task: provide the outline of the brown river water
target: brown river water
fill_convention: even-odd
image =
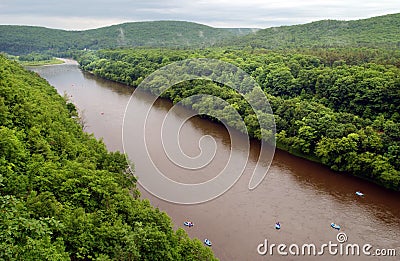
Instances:
[[[239,140],[239,146],[231,147],[231,139],[225,126],[196,117],[192,118],[183,125],[179,135],[182,149],[189,155],[196,156],[199,152],[199,139],[206,135],[212,135],[217,148],[215,156],[210,164],[201,172],[195,175],[189,171],[186,172],[170,163],[161,146],[157,129],[172,106],[171,102],[164,100],[157,100],[152,109],[150,124],[155,127],[145,129],[153,138],[149,139],[149,152],[133,149],[127,150],[129,158],[135,163],[135,173],[140,176],[152,170],[145,159],[151,155],[157,166],[173,180],[186,183],[207,181],[222,169],[230,155],[237,159],[245,159],[247,163],[243,176],[225,193],[213,200],[201,204],[185,205],[167,202],[156,197],[139,186],[143,198],[148,198],[152,204],[168,214],[177,228],[182,226],[191,237],[196,237],[203,241],[206,237],[212,241],[212,249],[219,260],[321,260],[337,260],[341,259],[354,260],[397,260],[400,255],[400,193],[389,191],[369,182],[347,175],[336,173],[321,165],[291,155],[281,150],[276,150],[271,166],[265,163],[265,171],[269,171],[262,183],[254,190],[248,190],[248,183],[259,152],[259,142],[252,140],[249,156],[239,148],[242,141],[244,145],[247,141],[245,136],[234,131],[230,133]],[[98,138],[102,138],[109,150],[123,150],[122,135],[123,118],[126,105],[134,89],[124,85],[108,81],[81,71],[76,63],[69,60],[66,64],[29,68],[38,73],[57,89],[60,94],[66,93],[82,113],[86,126],[85,131],[92,133]],[[172,114],[172,121],[181,124],[187,110],[179,107]],[[134,97],[136,104],[145,106],[152,97],[147,93],[140,93]],[[127,133],[140,133],[141,124],[129,124]],[[316,255],[309,255],[307,244],[316,246]],[[338,232],[342,232],[342,239],[347,236],[347,241],[339,243],[337,238]],[[338,223],[341,227],[340,231],[330,228],[330,223]],[[183,221],[191,220],[195,225],[190,228],[184,226]],[[352,246],[359,247],[360,253],[352,254]],[[362,198],[355,195],[355,191],[361,191],[365,194]],[[282,229],[276,230],[274,225],[279,220]],[[167,139],[176,135],[167,131]],[[393,254],[393,248],[398,257],[388,257]],[[269,245],[265,252],[265,241]],[[299,250],[296,254],[297,245]]]

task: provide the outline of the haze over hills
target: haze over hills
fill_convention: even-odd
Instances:
[[[0,25],[0,51],[16,55],[27,54],[33,52],[48,52],[56,54],[70,50],[99,49],[121,47],[136,47],[141,46],[152,47],[201,48],[214,46],[251,47],[258,47],[270,49],[290,48],[333,47],[367,47],[391,49],[400,49],[400,14],[390,14],[366,19],[347,21],[325,20],[299,25],[275,27],[266,29],[242,28],[216,28],[191,22],[179,21],[160,21],[127,23],[83,31],[70,31],[40,27],[28,26]]]
[[[222,41],[221,45],[232,45],[244,47],[246,46],[259,47],[271,49],[297,47],[295,48],[326,47],[366,47],[389,48],[400,48],[400,13],[396,14],[391,14],[364,19],[348,21],[328,20],[323,20],[305,24],[290,26],[285,26],[263,29],[251,34],[235,39],[231,39],[230,42]]]
[[[0,51],[16,55],[34,52],[52,51],[55,52],[64,51],[70,49],[96,49],[120,47],[128,46],[133,47],[141,46],[156,47],[205,47],[214,45],[218,41],[225,39],[230,39],[250,33],[257,29],[245,28],[215,28],[200,24],[182,21],[154,21],[152,22],[139,22],[127,23],[83,31],[70,31],[40,27],[28,26],[0,25]]]

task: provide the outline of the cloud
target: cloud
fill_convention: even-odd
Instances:
[[[10,21],[8,22],[0,22],[0,24],[25,25],[43,26],[44,27],[61,29],[72,30],[77,30],[94,29],[100,27],[113,25],[122,23],[129,22],[129,20],[119,19],[96,18],[74,17],[66,17],[60,16],[56,17],[48,16],[42,16],[26,15],[18,17],[18,19],[15,19],[15,16],[9,15],[2,17],[5,21]]]
[[[23,24],[38,25],[55,28],[74,29],[82,29],[93,28],[128,21],[173,20],[183,20],[201,23],[216,27],[251,27],[264,28],[273,26],[297,24],[326,19],[333,19],[350,20],[369,17],[391,13],[400,12],[400,1],[386,0],[379,1],[373,0],[292,0],[288,1],[266,0],[202,0],[198,1],[176,0],[116,0],[112,1],[106,0],[74,0],[64,1],[42,0],[5,0],[0,5],[0,24]]]

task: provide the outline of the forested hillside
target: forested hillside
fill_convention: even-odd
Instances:
[[[306,24],[276,27],[259,30],[254,34],[250,34],[237,39],[232,39],[229,41],[222,41],[222,45],[227,45],[243,47],[249,46],[254,47],[260,47],[270,49],[295,48],[330,47],[367,47],[391,49],[400,49],[400,14],[391,14],[382,16],[359,20],[348,21],[328,20],[318,21]]]
[[[93,49],[93,50],[120,47],[134,47],[143,46],[152,47],[201,48],[215,46],[229,46],[234,48],[299,49],[309,52],[311,48],[356,48],[363,47],[373,49],[378,53],[383,52],[379,49],[391,50],[386,59],[390,60],[392,56],[400,58],[399,50],[400,46],[400,13],[364,19],[348,21],[326,20],[318,21],[306,24],[276,27],[259,30],[248,28],[215,28],[195,23],[179,21],[160,21],[127,23],[89,30],[81,31],[69,31],[30,26],[0,25],[0,52],[5,52],[14,55],[24,55],[34,52],[45,52],[55,55],[68,54],[73,50]],[[369,52],[373,56],[377,55]]]
[[[53,54],[57,54],[73,50],[94,49],[121,47],[128,46],[132,47],[139,46],[167,47],[198,47],[211,46],[220,40],[233,38],[250,33],[252,29],[241,28],[241,29],[228,28],[224,29],[211,27],[195,23],[179,21],[155,21],[153,22],[139,22],[120,24],[102,28],[82,31],[69,31],[30,26],[0,25],[0,51],[15,55],[28,54],[32,52],[47,52]]]
[[[354,65],[348,65],[343,61],[338,61],[331,64],[316,56],[301,54],[260,50],[240,51],[213,48],[204,50],[133,49],[117,50],[104,50],[96,52],[87,52],[79,58],[82,69],[102,77],[134,86],[138,85],[144,78],[157,69],[172,62],[190,58],[210,58],[223,60],[238,66],[255,78],[268,98],[274,112],[277,132],[276,138],[279,147],[290,152],[322,163],[337,171],[346,172],[375,182],[391,189],[400,190],[400,74],[400,69],[394,66],[360,61]],[[259,129],[254,113],[242,95],[223,86],[211,82],[189,81],[177,85],[160,95],[176,103],[186,97],[202,93],[220,97],[232,105],[241,115],[251,136],[258,138],[263,131]],[[189,102],[185,105],[204,114],[215,109],[220,118],[232,127],[240,126],[229,115],[230,108],[219,107],[209,99],[200,99],[194,108]],[[241,89],[248,99],[256,98],[258,94],[252,94],[253,90],[244,84]],[[236,75],[221,75],[228,80]],[[158,94],[160,89],[149,90]]]
[[[19,65],[0,56],[0,232],[0,260],[215,260],[210,249],[203,246],[202,241],[190,239],[182,229],[173,230],[171,220],[166,214],[151,206],[147,200],[140,199],[135,178],[128,168],[125,156],[117,152],[108,152],[104,144],[83,131],[79,123],[74,105],[65,101],[47,82],[36,74],[25,70]]]

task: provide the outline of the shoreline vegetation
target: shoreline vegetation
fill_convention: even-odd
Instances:
[[[33,72],[26,70],[19,64],[0,55],[0,231],[0,260],[7,260],[94,260],[216,260],[210,248],[205,246],[199,239],[190,239],[182,227],[174,231],[171,219],[167,214],[152,206],[148,200],[140,198],[140,193],[136,187],[136,179],[128,166],[125,156],[119,152],[109,152],[103,142],[98,140],[91,134],[85,133],[79,122],[78,114],[74,105],[64,98],[44,79]]]
[[[30,67],[39,66],[52,65],[61,64],[65,63],[65,59],[61,58],[54,57],[50,55],[46,54],[33,53],[26,55],[6,55],[7,58],[13,60],[17,62],[23,66],[32,66]]]
[[[38,66],[53,65],[66,63],[61,59],[57,58],[53,58],[49,60],[35,61],[18,61],[21,65],[26,66],[32,66],[30,67]]]
[[[396,191],[400,191],[400,115],[398,109],[400,105],[400,77],[400,69],[392,65],[354,60],[357,53],[348,55],[353,59],[350,64],[344,60],[331,64],[329,57],[322,58],[316,55],[279,51],[270,51],[262,49],[242,50],[218,48],[187,50],[144,48],[120,49],[83,52],[77,56],[80,67],[84,70],[106,79],[126,84],[134,87],[139,85],[143,79],[159,68],[176,61],[192,58],[206,58],[217,59],[228,62],[241,68],[255,79],[268,99],[273,111],[276,125],[276,143],[279,148],[297,156],[323,164],[338,172],[350,174],[373,182]],[[175,104],[185,98],[198,94],[214,95],[225,100],[237,110],[244,120],[249,134],[252,138],[261,139],[260,130],[254,114],[242,95],[258,97],[252,90],[244,86],[242,94],[233,91],[219,84],[195,80],[179,84],[160,94],[162,98],[167,98]],[[231,121],[226,109],[211,104],[207,99],[199,101],[198,108],[193,108],[190,103],[185,105],[206,115],[207,110],[219,110],[223,120],[231,127],[239,126],[236,122]],[[158,94],[158,88],[148,90]],[[168,79],[159,79],[160,84]],[[235,75],[225,75],[228,79]]]

